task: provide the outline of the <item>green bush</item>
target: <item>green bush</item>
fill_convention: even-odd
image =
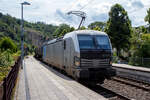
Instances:
[[[8,67],[13,65],[14,63],[14,59],[12,55],[10,50],[7,50],[3,52],[0,52],[0,67]]]
[[[149,60],[150,62],[149,58],[150,60],[150,34],[142,34],[139,39],[138,38],[135,44],[136,45],[133,45],[131,50],[134,51],[131,56],[129,60],[129,64],[139,66],[150,66]]]
[[[4,79],[10,70],[11,67],[3,67],[5,68],[1,67],[0,68],[0,82]]]
[[[0,50],[0,82],[4,79],[5,75],[6,77],[11,68],[11,66],[13,66],[15,62],[14,57],[11,52],[11,50],[7,49],[7,50],[3,52]]]
[[[141,45],[139,51],[139,52],[141,56],[142,57],[146,58],[150,58],[150,34],[143,34],[141,38]]]
[[[0,41],[0,47],[2,51],[8,50],[8,49],[13,53],[17,52],[17,45],[12,41],[14,40],[12,40],[8,37],[3,37]]]

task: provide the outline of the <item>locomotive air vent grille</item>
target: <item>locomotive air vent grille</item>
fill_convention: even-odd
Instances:
[[[109,65],[109,59],[89,59],[91,60],[87,59],[81,59],[81,66],[84,67],[93,67],[91,66],[96,67],[105,66]]]

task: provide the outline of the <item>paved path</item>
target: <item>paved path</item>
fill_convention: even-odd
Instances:
[[[25,66],[24,70],[21,70],[19,76],[18,82],[16,88],[15,96],[14,99],[17,100],[106,100],[105,98],[91,90],[82,85],[75,81],[65,76],[49,67],[42,63],[38,61],[34,58],[31,56],[25,60]]]

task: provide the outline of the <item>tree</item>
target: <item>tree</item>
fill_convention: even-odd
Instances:
[[[101,30],[97,25],[93,30],[101,31]]]
[[[83,26],[79,28],[79,30],[83,30],[87,29]]]
[[[139,33],[141,33],[139,29],[141,28],[137,27],[139,28],[135,27],[137,28],[132,28],[132,32],[130,40],[130,48],[129,52],[131,57],[137,57],[139,55],[138,52],[139,48],[141,44],[141,35],[143,35]]]
[[[65,28],[61,33],[62,34],[58,34],[61,35],[59,37],[63,36],[68,32]]]
[[[141,44],[139,50],[138,48],[139,54],[140,57],[145,57],[146,58],[150,57],[150,34],[143,34],[141,37]]]
[[[74,31],[75,29],[76,28],[72,27],[70,28],[70,32]]]
[[[140,29],[142,33],[147,33],[147,29],[143,26],[140,26]]]
[[[144,20],[149,23],[149,33],[150,31],[150,7],[147,11],[147,14]]]
[[[100,30],[102,30],[106,27],[106,23],[102,22],[95,21],[97,22],[94,22],[88,25],[88,28],[93,29],[97,27],[99,27]]]
[[[144,20],[150,24],[150,7],[147,11],[147,14]]]
[[[107,22],[107,27],[105,29],[106,33],[109,35],[112,42],[113,48],[114,46],[117,50],[117,54],[119,57],[121,49],[125,49],[129,48],[129,42],[130,44],[129,39],[130,39],[132,30],[131,29],[131,21],[130,21],[127,13],[123,7],[119,4],[116,4],[112,6],[110,11],[109,14],[109,20]]]
[[[70,25],[64,24],[60,24],[59,26],[55,31],[53,35],[55,36],[53,37],[60,37],[64,35],[69,32],[71,32],[75,30],[74,28],[69,26]]]

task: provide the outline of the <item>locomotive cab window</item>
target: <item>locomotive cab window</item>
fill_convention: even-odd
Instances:
[[[110,47],[109,38],[107,36],[103,35],[96,35],[95,37],[98,50],[99,49],[112,49]]]
[[[103,35],[78,35],[78,37],[79,45],[80,49],[111,49],[110,42],[109,43],[109,38],[107,36]]]
[[[80,49],[94,49],[95,48],[93,38],[91,35],[78,35],[78,37],[79,45]]]

